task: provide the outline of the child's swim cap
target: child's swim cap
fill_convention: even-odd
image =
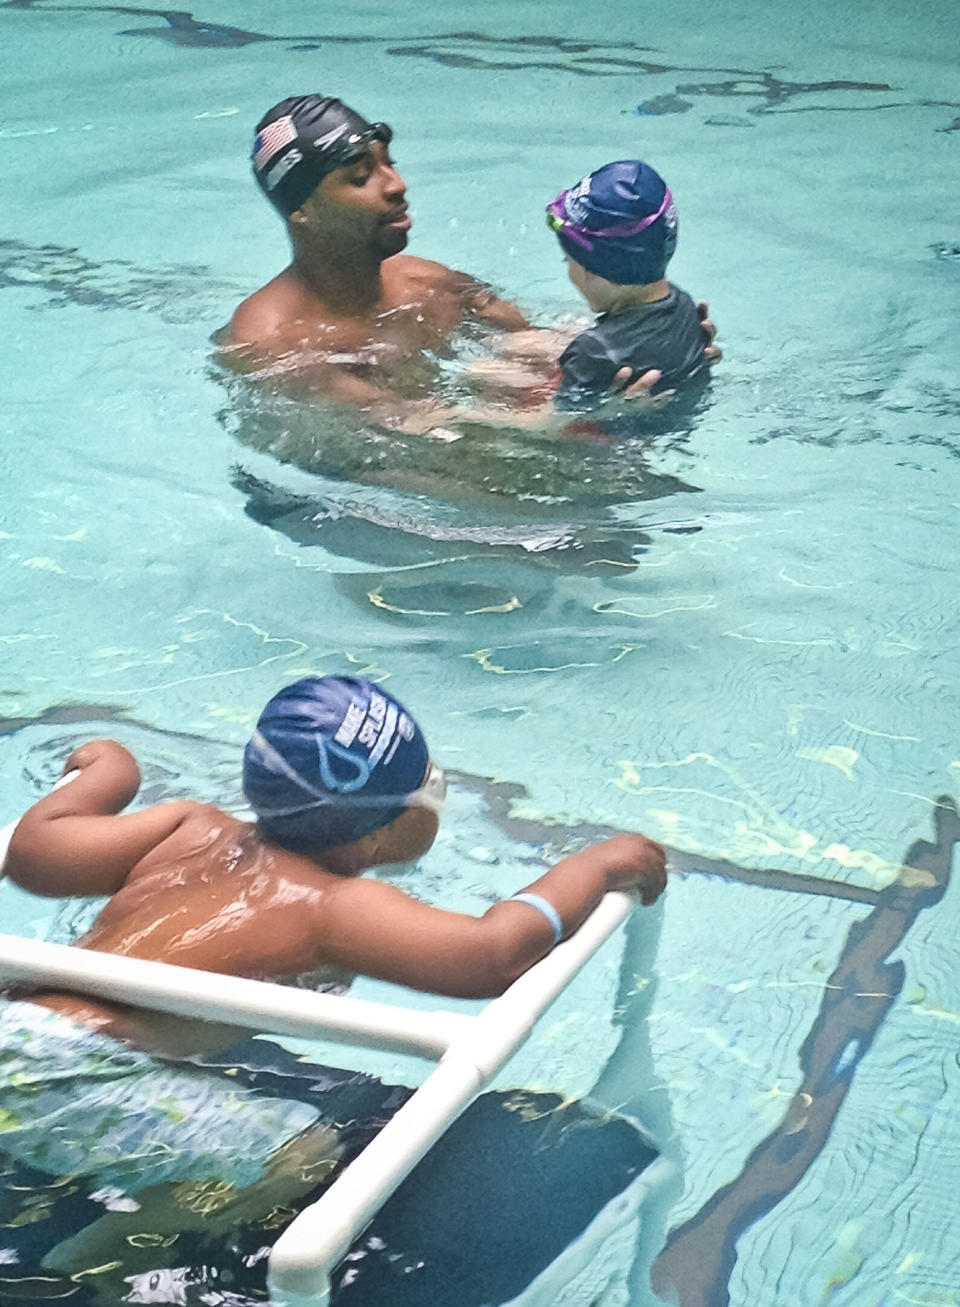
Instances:
[[[243,790],[266,837],[296,851],[312,851],[352,842],[394,821],[408,807],[408,801],[424,780],[429,760],[425,739],[414,720],[391,694],[368,680],[339,677],[308,677],[284,688],[268,702],[243,755]]]
[[[639,160],[613,162],[584,177],[576,186],[564,191],[547,206],[547,224],[555,231],[565,252],[588,271],[620,286],[644,284],[662,280],[677,243],[677,210],[669,189],[656,171]]]
[[[303,204],[328,173],[362,157],[375,139],[389,145],[393,132],[384,122],[370,123],[335,98],[307,95],[287,98],[270,109],[257,126],[252,149],[253,173],[267,197],[284,216],[288,217]]]

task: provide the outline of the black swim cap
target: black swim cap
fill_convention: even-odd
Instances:
[[[288,217],[302,204],[329,173],[362,157],[375,139],[389,145],[393,131],[383,122],[371,124],[336,98],[305,95],[287,98],[271,108],[258,124],[252,150],[253,173],[267,197],[284,217]]]

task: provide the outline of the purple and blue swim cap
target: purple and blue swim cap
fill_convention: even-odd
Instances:
[[[678,221],[676,206],[665,182],[653,168],[638,160],[612,162],[581,179],[575,186],[561,192],[547,207],[547,221],[569,257],[590,272],[618,285],[648,284],[662,279],[676,246]]]
[[[370,123],[337,99],[312,94],[287,98],[271,108],[258,123],[251,153],[255,178],[272,204],[287,218],[299,208],[328,174],[361,158],[375,139],[389,145],[393,131],[383,122]]]
[[[426,742],[414,719],[392,695],[369,680],[330,676],[305,678],[284,688],[268,702],[244,751],[242,787],[266,838],[294,851],[312,851],[349,843],[385,826],[400,816],[424,780],[429,762]]]

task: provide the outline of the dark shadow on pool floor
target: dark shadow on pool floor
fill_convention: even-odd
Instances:
[[[850,929],[838,964],[827,981],[820,1010],[799,1052],[803,1078],[779,1126],[752,1151],[739,1177],[716,1192],[694,1217],[671,1233],[653,1268],[652,1284],[657,1292],[680,1307],[728,1307],[729,1281],[737,1258],[736,1241],[750,1226],[773,1210],[797,1185],[823,1149],[862,1058],[867,1054],[881,1025],[904,985],[904,964],[888,961],[922,911],[940,902],[949,882],[954,849],[960,838],[960,821],[952,799],[941,797],[935,810],[935,842],[917,841],[903,858],[907,874],[880,892],[872,912]]]
[[[537,70],[560,71],[573,77],[650,76],[685,73],[727,75],[724,81],[679,82],[674,91],[653,96],[637,105],[636,112],[646,117],[689,111],[691,98],[748,98],[758,101],[745,111],[753,116],[781,112],[843,112],[913,107],[960,108],[956,102],[924,99],[875,103],[836,103],[835,96],[894,93],[890,85],[852,80],[794,81],[779,77],[774,71],[676,64],[648,57],[658,51],[631,41],[595,42],[545,33],[500,37],[477,31],[461,31],[424,35],[380,36],[319,33],[303,35],[282,35],[258,32],[195,18],[191,12],[108,4],[59,5],[40,0],[3,0],[0,8],[33,12],[102,13],[161,19],[163,26],[121,29],[117,35],[162,40],[181,48],[227,50],[262,43],[284,43],[293,52],[311,52],[330,45],[378,45],[390,56],[416,59],[466,71],[529,72]],[[706,119],[704,125],[716,127],[749,126],[748,120],[720,116]],[[826,97],[826,102],[793,104],[798,99],[813,96]],[[955,131],[955,124],[934,130]]]

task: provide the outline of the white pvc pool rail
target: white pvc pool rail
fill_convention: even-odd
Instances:
[[[329,1300],[330,1275],[359,1233],[418,1162],[529,1036],[538,1018],[629,913],[633,902],[625,893],[608,893],[579,930],[473,1017],[445,1010],[426,1011],[294,989],[281,985],[7,935],[0,933],[0,982],[14,980],[41,983],[186,1017],[225,1021],[260,1032],[331,1040],[362,1046],[410,1053],[439,1063],[413,1095],[316,1202],[304,1210],[279,1237],[270,1255],[268,1279],[274,1307],[320,1307]],[[0,874],[14,826],[15,822],[0,832]]]

